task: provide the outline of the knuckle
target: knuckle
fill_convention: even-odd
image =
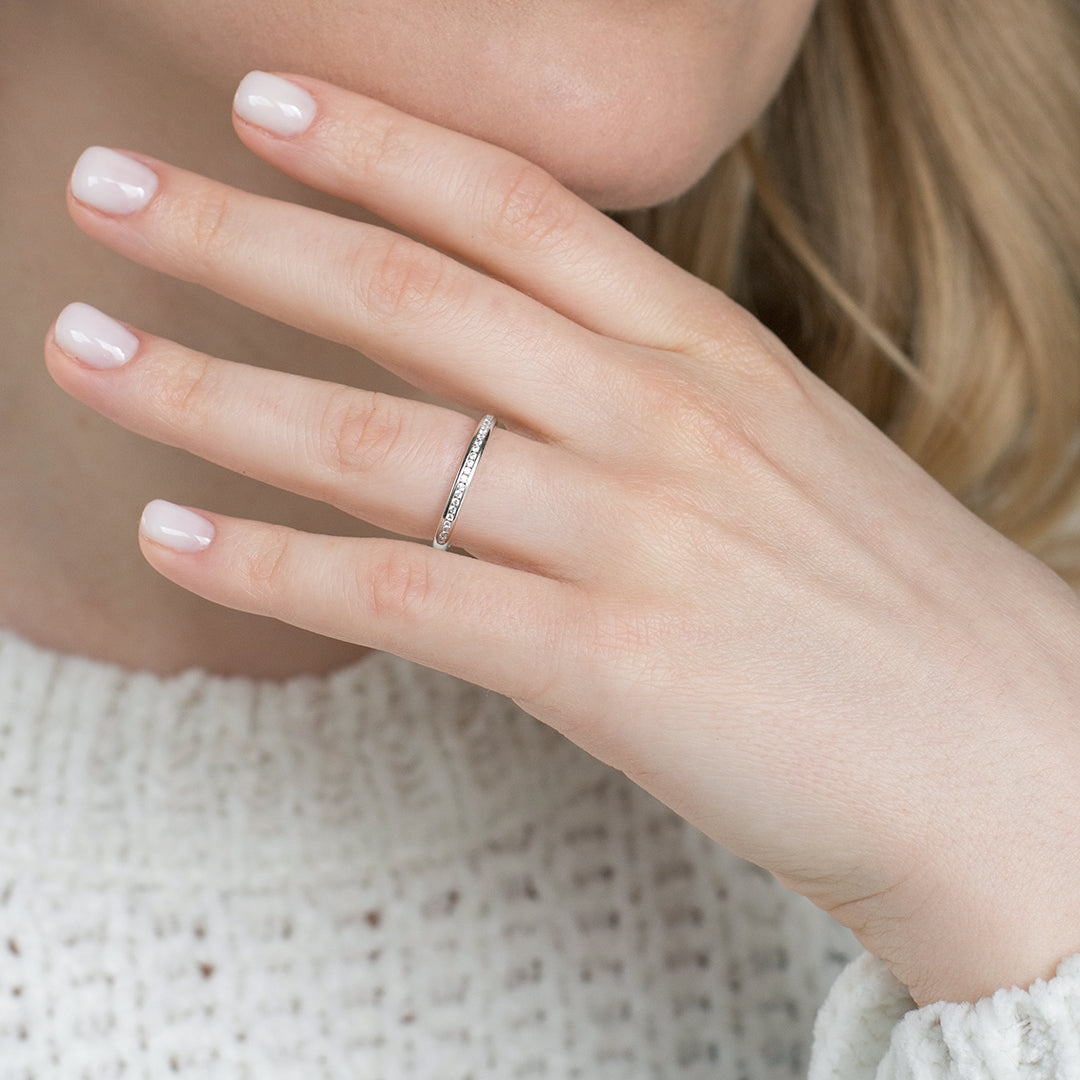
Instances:
[[[276,599],[283,593],[287,580],[294,534],[288,530],[275,533],[246,553],[241,573],[249,595],[258,602]]]
[[[395,626],[413,621],[426,609],[431,597],[433,584],[428,564],[418,553],[412,544],[392,542],[373,562],[366,578],[366,589],[370,610],[375,619]]]
[[[805,424],[809,416],[816,413],[818,409],[812,389],[810,373],[794,356],[781,349],[766,349],[757,345],[753,370],[742,371],[737,381],[737,390],[741,403],[740,412],[745,426],[758,428],[763,434],[777,424]]]
[[[754,430],[745,413],[732,408],[726,404],[706,408],[699,407],[686,413],[683,426],[688,437],[700,456],[713,463],[723,463],[729,467],[738,467],[744,471],[756,471],[762,457],[761,449]]]
[[[809,371],[797,358],[778,343],[776,348],[769,348],[759,371],[758,385],[763,389],[770,399],[789,407],[794,406],[805,406],[813,400],[808,379]]]
[[[483,195],[482,215],[486,231],[497,242],[529,252],[546,250],[563,242],[570,235],[581,206],[574,196],[547,172],[532,163],[515,161],[493,176]]]
[[[149,404],[152,411],[167,422],[189,422],[205,410],[206,401],[214,399],[217,367],[213,359],[205,355],[193,353],[186,355],[181,362],[170,366],[167,378],[154,386],[149,396]]]
[[[637,418],[645,438],[654,439],[657,431],[668,432],[665,443],[678,451],[689,450],[694,460],[702,456],[714,461],[741,462],[755,452],[752,433],[748,425],[746,411],[737,407],[729,393],[710,393],[705,385],[692,374],[672,368],[660,368],[640,372],[635,389],[633,413]]]
[[[759,339],[754,342],[717,345],[717,357],[711,363],[700,356],[689,360],[667,354],[653,361],[640,364],[631,375],[627,414],[635,417],[641,437],[654,440],[659,429],[669,433],[664,443],[690,453],[692,459],[752,468],[768,456],[767,448],[778,425],[805,424],[808,416],[817,410],[806,372],[792,356],[790,362]]]
[[[335,478],[374,473],[392,464],[402,438],[404,423],[402,411],[392,396],[380,393],[368,393],[350,388],[342,388],[333,392],[327,403],[320,429],[322,441],[322,457]]]
[[[451,305],[453,291],[447,258],[438,252],[403,236],[388,232],[380,250],[373,252],[369,249],[358,251],[354,257],[351,273],[353,293],[367,312],[389,319],[411,316],[428,311],[439,311]]]
[[[204,264],[211,265],[219,262],[222,249],[237,232],[233,227],[234,211],[234,198],[228,190],[214,188],[190,204],[186,226],[190,245],[196,257]]]
[[[408,136],[409,126],[398,118],[388,114],[384,107],[372,105],[341,136],[347,147],[345,156],[350,166],[350,176],[363,185],[396,177],[414,153],[413,141]]]
[[[806,397],[805,368],[751,313],[727,300],[724,316],[714,324],[706,337],[687,352],[698,361],[716,370],[728,373],[747,391],[767,398],[796,396]]]

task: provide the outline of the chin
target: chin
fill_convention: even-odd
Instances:
[[[657,205],[680,196],[698,181],[722,153],[734,143],[753,119],[742,122],[737,109],[721,115],[716,102],[677,70],[666,80],[638,80],[630,84],[623,78],[615,86],[578,81],[573,94],[542,92],[508,102],[508,110],[474,118],[474,122],[448,124],[504,147],[541,166],[576,194],[602,210],[629,210]]]
[[[609,211],[629,210],[655,206],[676,198],[693,186],[727,147],[729,140],[705,139],[697,131],[680,129],[677,121],[667,125],[638,126],[634,117],[627,117],[625,125],[597,123],[582,130],[564,132],[564,142],[552,147],[550,153],[524,154],[543,166],[571,190],[596,207]]]
[[[685,34],[672,32],[659,44],[640,31],[600,34],[595,31],[591,37],[542,39],[527,50],[520,44],[479,49],[470,41],[457,59],[470,75],[464,82],[454,58],[438,53],[429,56],[425,79],[401,80],[402,58],[388,53],[379,66],[308,72],[370,95],[420,117],[505,148],[537,164],[581,197],[603,210],[628,210],[661,204],[687,191],[751,124],[760,109],[758,79],[717,78],[718,57],[708,54],[686,56]]]

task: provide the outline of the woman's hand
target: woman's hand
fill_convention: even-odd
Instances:
[[[69,313],[45,347],[50,372],[65,390],[128,428],[425,542],[330,538],[203,512],[142,537],[144,555],[166,577],[210,600],[400,655],[501,692],[640,784],[725,846],[762,866],[856,931],[921,1001],[969,998],[1048,975],[1080,942],[1080,609],[1061,578],[974,517],[730,299],[673,266],[525,160],[310,78],[257,78],[241,97],[249,115],[285,118],[289,133],[272,134],[237,116],[238,134],[257,155],[307,184],[361,204],[416,238],[242,192],[144,157],[126,175],[116,155],[84,156],[74,179],[69,211],[83,231],[133,260],[202,285],[317,335],[349,344],[426,391],[499,418],[460,513],[452,541],[477,558],[434,550],[429,542],[476,421],[456,411],[211,358],[140,331],[115,340]]]

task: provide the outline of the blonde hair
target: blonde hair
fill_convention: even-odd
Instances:
[[[777,332],[806,365],[856,406],[945,487],[992,526],[1043,559],[1075,587],[1080,587],[1080,522],[1065,522],[1080,501],[1080,12],[1074,0],[821,0],[800,56],[778,96],[754,130],[686,196],[662,207],[622,216],[625,223],[685,267],[729,292]]]

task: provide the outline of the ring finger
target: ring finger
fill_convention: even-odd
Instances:
[[[72,304],[61,314],[47,340],[46,360],[53,378],[69,393],[132,430],[276,486],[335,505],[346,512],[396,533],[431,538],[476,423],[467,416],[433,405],[217,359],[145,333],[133,331],[83,304]],[[610,490],[583,461],[560,448],[503,430],[493,432],[454,528],[452,542],[479,557],[567,580],[578,580],[585,571],[582,553],[608,549],[607,544],[581,534],[602,520]]]

